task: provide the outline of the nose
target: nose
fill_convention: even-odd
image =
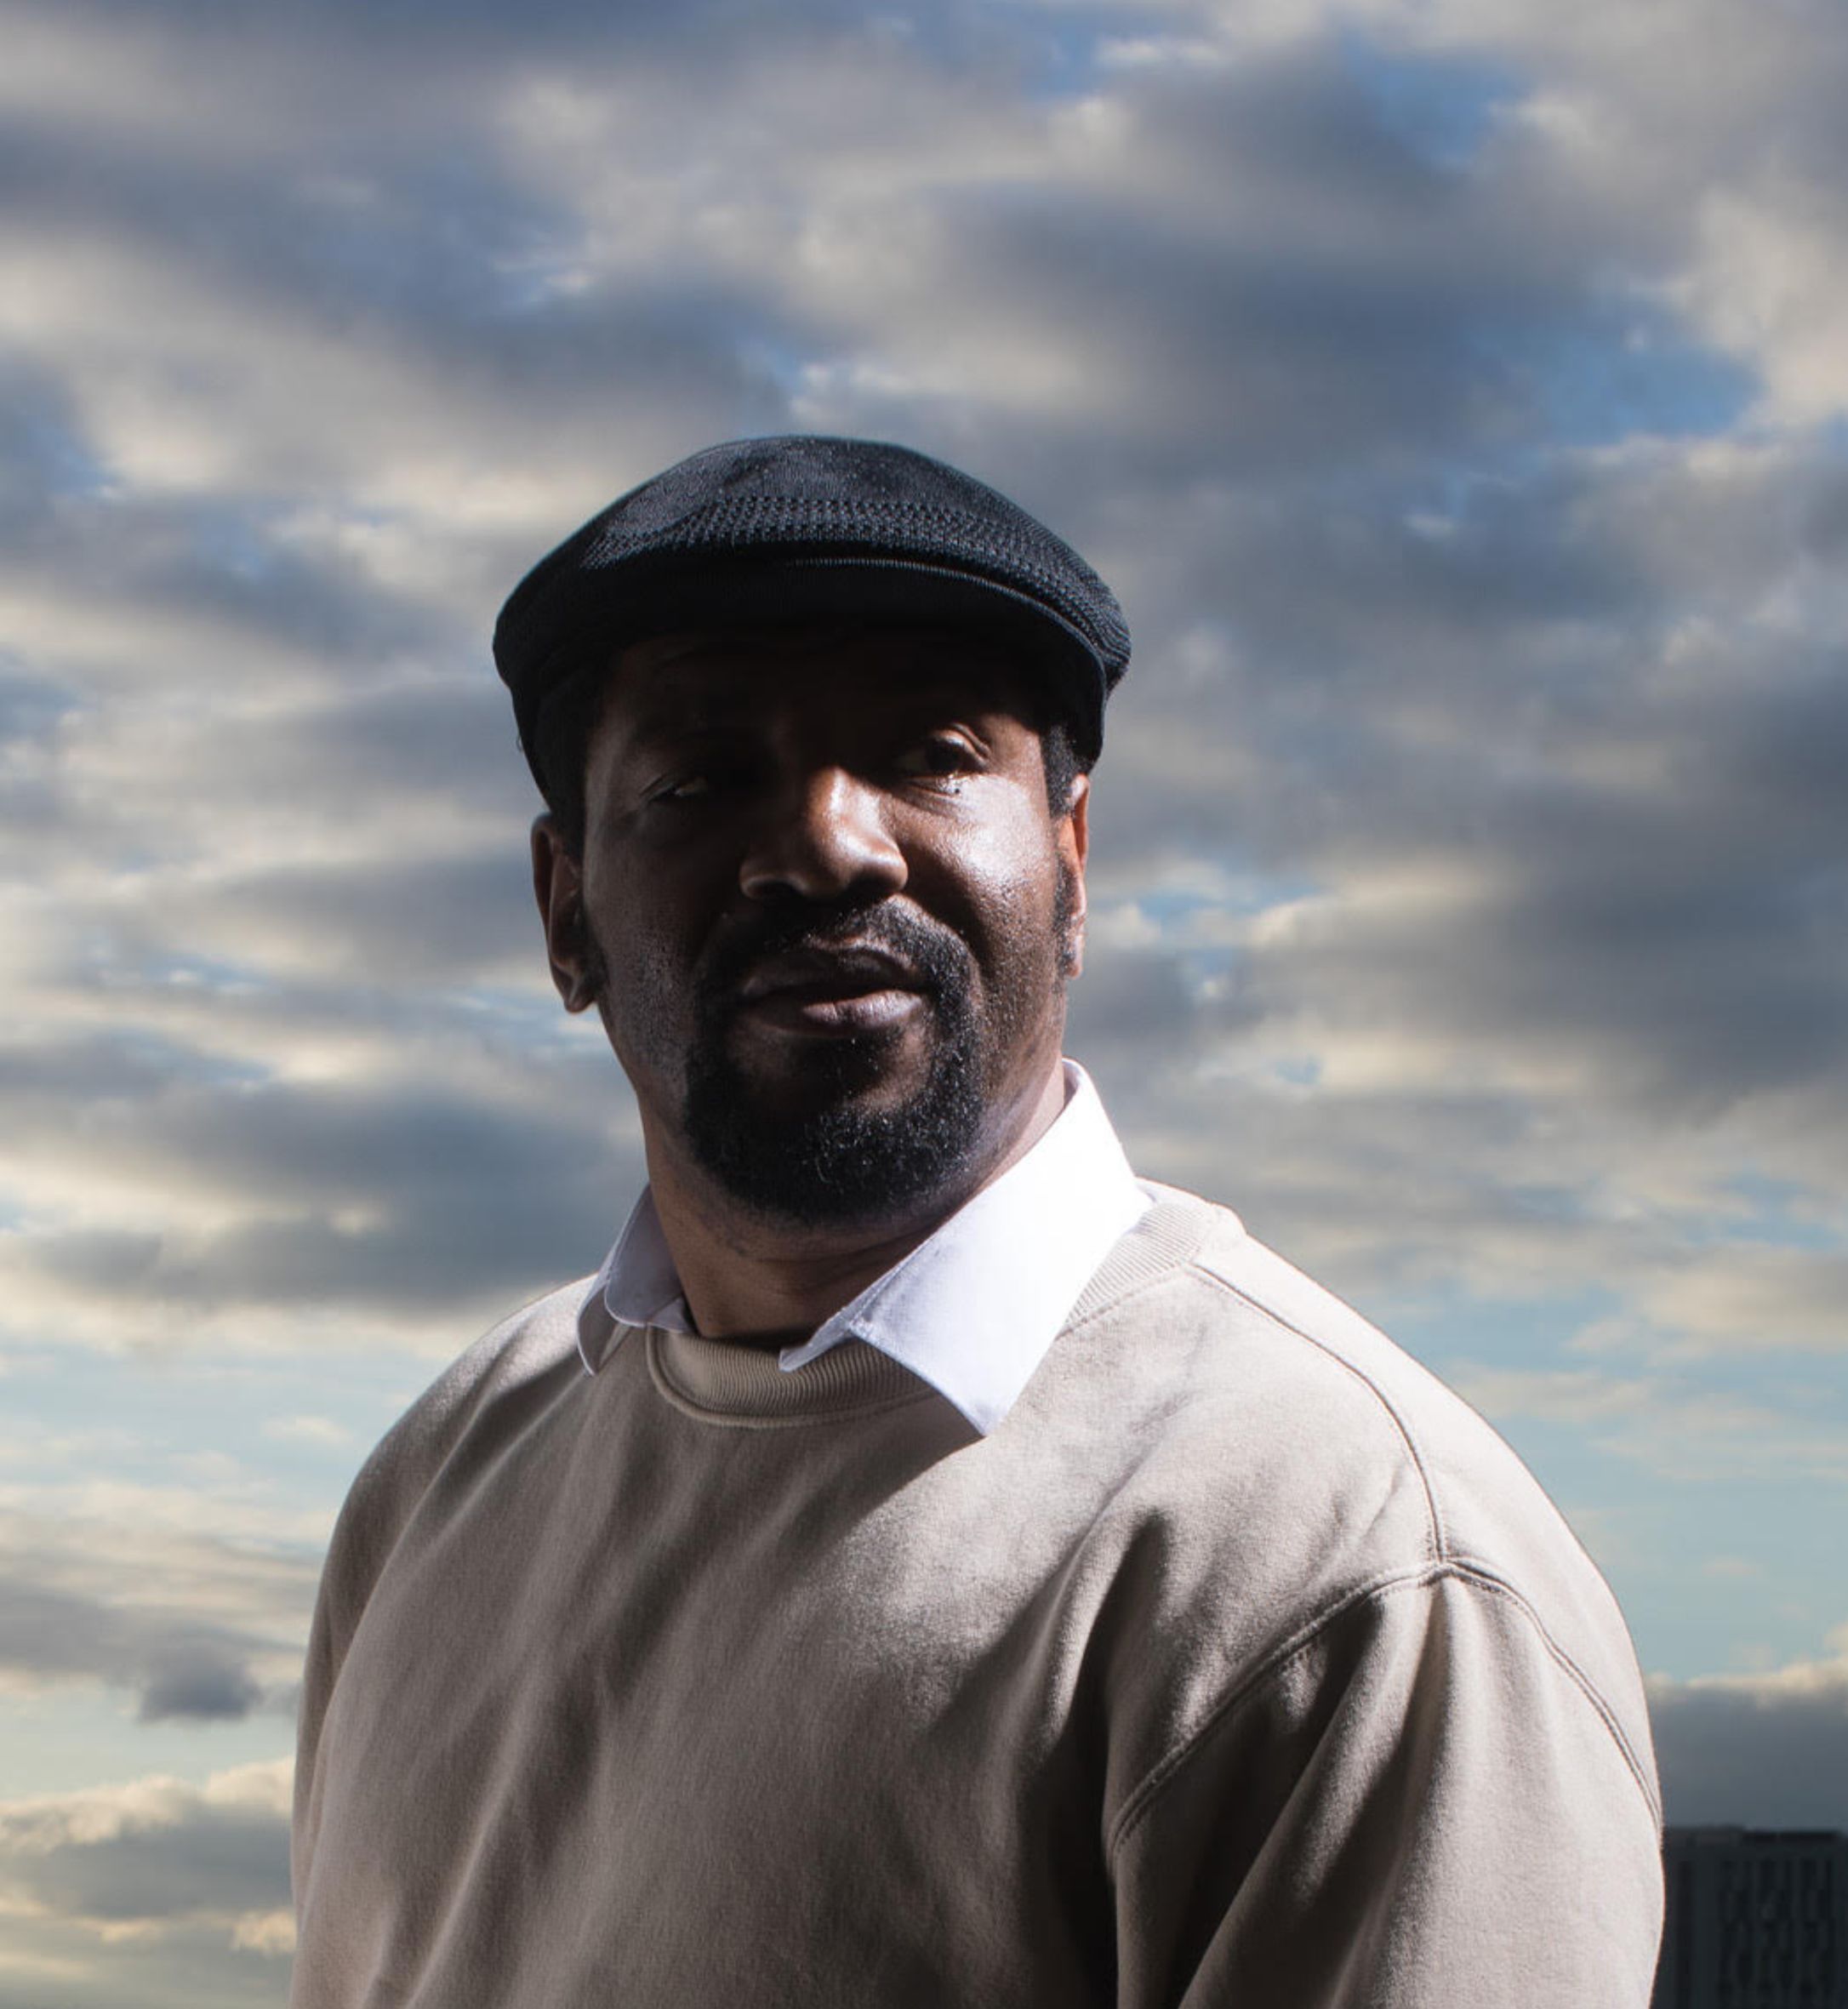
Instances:
[[[904,856],[887,824],[884,791],[838,765],[809,770],[769,798],[748,844],[739,873],[741,889],[747,898],[763,900],[792,893],[815,903],[837,900],[850,893],[879,898],[900,890],[908,876]]]

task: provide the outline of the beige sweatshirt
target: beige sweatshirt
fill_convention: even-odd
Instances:
[[[1658,1813],[1641,1688],[1623,1624],[1603,1583],[1536,1484],[1486,1424],[1389,1342],[1200,1200],[1169,1193],[1113,1251],[1014,1409],[985,1439],[904,1369],[854,1341],[790,1375],[750,1350],[652,1331],[588,1377],[574,1348],[578,1288],[542,1300],[465,1356],[386,1439],[356,1484],[330,1554],[307,1667],[298,1780],[296,2009],[1083,2008],[1645,2009],[1659,1922]]]

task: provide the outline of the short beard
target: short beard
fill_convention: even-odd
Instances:
[[[687,1060],[682,1120],[685,1141],[698,1163],[733,1199],[760,1216],[804,1224],[832,1225],[893,1219],[962,1184],[978,1158],[987,1113],[986,1046],[976,1018],[966,956],[941,934],[900,910],[871,908],[850,917],[807,910],[753,938],[749,959],[846,937],[889,950],[915,969],[935,1030],[926,1079],[911,1098],[896,1107],[868,1109],[858,1093],[877,1080],[881,1054],[894,1035],[818,1043],[810,1060],[807,1106],[794,1110],[767,1105],[732,1059],[726,1036],[728,1010],[717,1001],[730,986],[708,985],[701,996],[696,1037]]]
[[[702,973],[682,1107],[682,1136],[694,1161],[731,1198],[761,1217],[798,1225],[838,1226],[899,1218],[933,1198],[954,1197],[978,1166],[991,1100],[990,1065],[1027,1033],[1018,998],[984,1024],[975,1013],[968,952],[954,937],[884,903],[845,909],[798,905],[767,913],[748,935],[728,943],[719,966]],[[811,1105],[796,1111],[767,1104],[730,1057],[726,1034],[739,980],[752,963],[775,954],[847,940],[888,950],[915,971],[936,1033],[926,1080],[909,1101],[887,1110],[861,1107],[858,1094],[877,1079],[881,1052],[891,1036],[818,1042],[811,1059]],[[1054,990],[1061,990],[1075,968],[1075,876],[1061,859],[1054,894]],[[606,966],[594,934],[584,932],[586,970],[608,1026]]]

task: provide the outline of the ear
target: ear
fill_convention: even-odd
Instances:
[[[551,976],[567,1011],[583,1012],[596,1001],[596,988],[591,967],[583,912],[580,861],[565,844],[552,815],[543,813],[532,825],[531,847],[533,889],[545,936]]]
[[[1068,809],[1054,828],[1062,867],[1067,874],[1068,898],[1063,966],[1066,978],[1076,978],[1082,971],[1087,901],[1085,874],[1088,858],[1088,802],[1091,777],[1082,772],[1074,776]]]

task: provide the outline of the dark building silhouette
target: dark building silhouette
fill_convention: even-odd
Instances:
[[[1765,1831],[1731,1827],[1669,1829],[1663,1846],[1668,1913],[1651,2009],[1848,2009],[1848,1835],[1820,1831]]]

